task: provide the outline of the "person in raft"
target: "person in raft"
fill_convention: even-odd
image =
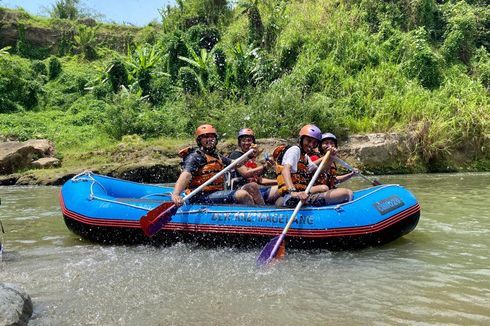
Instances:
[[[248,157],[244,164],[248,169],[246,178],[235,171],[231,174],[230,187],[233,189],[237,189],[244,186],[249,183],[256,183],[263,186],[259,189],[263,198],[266,203],[275,203],[278,197],[278,189],[276,180],[263,177],[263,175],[268,169],[273,167],[274,163],[271,159],[267,158],[264,165],[257,164],[257,154]],[[255,135],[251,128],[242,128],[238,134],[238,148],[229,154],[228,158],[235,160],[242,156],[245,153],[254,145],[256,145]]]
[[[172,195],[172,200],[177,207],[183,206],[184,202],[181,193],[185,190],[186,194],[197,188],[222,170],[227,166],[232,163],[232,160],[218,153],[216,148],[217,142],[217,131],[211,124],[203,124],[196,129],[195,133],[197,148],[187,147],[180,151],[179,155],[183,160],[181,164],[182,171],[175,185]],[[261,205],[265,204],[263,200],[256,183],[250,183],[238,190],[224,190],[224,176],[218,178],[212,183],[204,188],[200,193],[192,197],[189,201],[193,203],[197,202],[202,203],[235,203],[251,205],[257,204]],[[241,174],[246,174],[248,168],[243,165],[236,169]]]
[[[314,125],[309,124],[300,129],[299,136],[299,144],[294,146],[280,146],[275,149],[273,156],[277,157],[276,166],[277,179],[280,197],[276,202],[276,206],[293,207],[301,200],[307,205],[316,206],[322,206],[346,202],[352,200],[352,192],[347,189],[318,190],[309,195],[305,193],[308,184],[312,176],[318,167],[315,163],[313,163],[308,155],[312,153],[322,139],[322,134],[319,128]],[[336,149],[333,147],[329,147],[330,157],[323,167],[324,171],[328,171],[336,155]]]
[[[336,163],[332,162],[329,169],[321,173],[318,178],[311,192],[323,192],[327,191],[331,189],[337,189],[336,185],[348,180],[358,173],[356,169],[349,173],[338,176],[337,171]],[[338,147],[337,137],[331,133],[324,133],[319,147],[319,155],[317,160],[324,156],[330,148],[335,148],[336,151]],[[350,198],[352,198],[352,191],[349,189],[342,189],[350,193]],[[312,156],[312,162],[320,162],[313,159]]]

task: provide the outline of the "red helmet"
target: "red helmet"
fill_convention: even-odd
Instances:
[[[307,136],[315,139],[319,141],[323,140],[322,139],[322,134],[320,129],[316,126],[312,124],[309,124],[302,127],[299,133],[299,137],[301,138],[305,136]]]
[[[215,128],[212,125],[208,124],[204,124],[197,127],[197,128],[195,132],[196,139],[200,137],[199,136],[206,134],[215,134],[217,137],[217,132]]]

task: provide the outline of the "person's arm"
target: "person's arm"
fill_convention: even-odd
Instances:
[[[352,171],[349,173],[338,176],[336,176],[337,182],[339,184],[348,180],[354,176],[358,173],[357,169],[354,169],[354,171]]]
[[[183,171],[180,175],[174,187],[174,190],[172,194],[172,200],[177,207],[184,205],[184,201],[181,195],[182,191],[184,191],[187,187],[192,178],[192,173],[198,170],[199,166],[200,166],[202,157],[197,153],[195,152],[188,155],[185,159],[182,165],[182,169]]]
[[[292,181],[291,174],[291,165],[287,164],[286,163],[283,167],[282,173],[287,189],[295,189],[295,187]],[[302,191],[290,191],[290,193],[291,197],[301,199],[299,200],[304,201],[308,198],[308,194],[305,193],[307,192]]]
[[[331,153],[329,158],[325,164],[324,165],[322,172],[329,171],[335,159],[337,153],[337,149],[334,147],[329,147],[326,151]],[[310,160],[309,162],[314,163],[312,164],[316,165],[317,167],[315,168],[312,169],[310,165],[309,167],[309,171],[313,173],[316,169],[318,167],[317,163],[320,163],[324,155],[323,155],[315,161]]]
[[[183,171],[180,175],[174,187],[174,190],[172,194],[172,200],[177,207],[184,205],[184,201],[182,197],[181,198],[181,193],[186,189],[192,177],[191,173],[187,171]]]
[[[278,184],[276,179],[262,178],[260,178],[259,183],[260,184],[266,186],[274,186]]]
[[[255,168],[249,168],[244,165],[239,166],[241,167],[236,168],[236,169],[240,175],[244,178],[249,178],[260,175],[263,173],[264,167],[262,165]]]

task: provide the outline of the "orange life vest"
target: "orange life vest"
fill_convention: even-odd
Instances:
[[[329,189],[335,189],[336,182],[337,182],[336,178],[337,174],[337,170],[335,162],[333,162],[330,168],[329,172],[324,171],[323,173],[322,171],[315,182],[315,185],[327,185]]]
[[[301,151],[300,159],[299,159],[296,172],[291,174],[292,182],[294,186],[298,191],[302,191],[306,189],[311,176],[308,172],[308,159],[307,154]],[[282,172],[284,168],[282,164],[282,159],[285,153],[290,146],[280,145],[274,151],[272,155],[276,162],[276,177],[278,185],[278,191],[281,196],[285,194],[289,190],[285,182]]]
[[[200,155],[204,156],[206,160],[206,164],[200,166],[193,176],[189,183],[188,188],[184,191],[187,195],[210,179],[225,168],[225,166],[220,157],[216,157],[205,153],[197,149],[191,147],[187,147],[179,151],[179,155],[183,160],[190,154],[195,151],[198,151]],[[215,191],[224,190],[224,182],[225,180],[224,175],[222,175],[211,183],[211,184],[203,188],[202,192],[210,192]]]

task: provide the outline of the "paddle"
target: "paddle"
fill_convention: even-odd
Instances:
[[[377,186],[382,185],[377,179],[372,180],[360,173],[356,173],[374,186]],[[354,168],[344,161],[339,158],[334,158],[336,159],[334,160],[347,169],[354,172]]]
[[[140,224],[143,231],[146,236],[150,237],[157,233],[164,225],[170,221],[172,216],[176,213],[178,209],[173,202],[165,202],[153,209],[140,219]],[[194,190],[183,198],[184,202],[188,200],[225,173],[247,158],[256,149],[252,148],[244,154],[218,173]]]
[[[282,258],[284,255],[285,249],[284,238],[295,218],[302,206],[304,202],[299,201],[289,220],[284,229],[280,235],[275,237],[267,243],[263,249],[258,257],[256,262],[258,266],[264,266],[270,263],[272,260]],[[322,159],[320,164],[316,171],[309,183],[305,191],[306,194],[309,194],[315,182],[322,170],[325,163],[330,157],[330,152],[328,152]]]

